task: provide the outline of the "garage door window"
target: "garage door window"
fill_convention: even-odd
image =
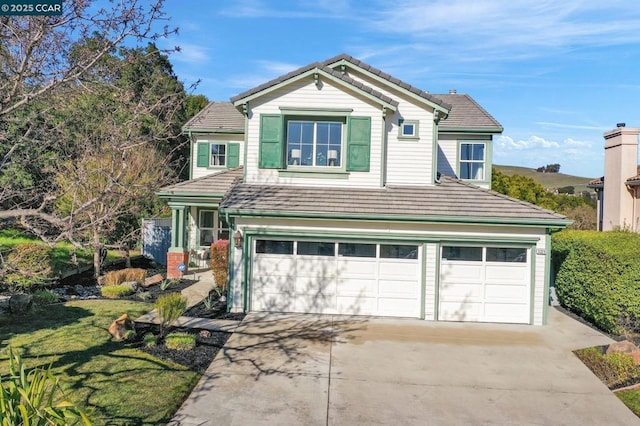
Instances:
[[[455,261],[482,261],[483,257],[483,247],[453,246],[443,246],[442,251],[442,257],[444,260]]]
[[[380,258],[399,259],[418,259],[418,247],[414,245],[390,245],[380,244]]]
[[[344,257],[353,257],[376,258],[376,245],[374,244],[343,243],[339,243],[339,256]]]
[[[527,249],[523,248],[498,248],[488,247],[486,250],[487,262],[504,262],[523,263],[527,263]]]
[[[297,254],[300,255],[325,256],[335,256],[335,243],[319,242],[313,242],[301,241],[297,243]]]
[[[264,240],[256,240],[256,253],[263,254],[285,254],[292,255],[293,253],[293,241]]]

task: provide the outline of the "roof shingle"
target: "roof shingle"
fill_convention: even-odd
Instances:
[[[237,167],[194,179],[171,185],[160,189],[158,194],[163,197],[179,195],[184,195],[220,197],[224,195],[233,185],[235,181],[241,179],[243,175],[243,167]]]
[[[442,219],[458,220],[465,219],[496,223],[503,223],[529,221],[538,223],[561,224],[565,225],[570,222],[563,216],[522,201],[510,198],[492,191],[483,189],[452,178],[443,177],[440,184],[432,186],[416,187],[391,187],[378,189],[325,187],[307,187],[295,186],[239,184],[232,189],[221,203],[220,207],[231,213],[236,212],[254,213],[267,212],[286,215],[301,214],[311,216],[315,215],[342,218],[351,217],[355,218],[368,215],[389,219],[407,217],[417,220]]]
[[[244,132],[245,118],[231,103],[222,101],[215,101],[210,103],[201,111],[188,121],[183,127],[183,131],[188,132],[206,131],[233,132],[233,133]]]
[[[433,94],[432,96],[442,100],[444,102],[448,103],[451,107],[448,117],[439,123],[439,129],[444,131],[449,130],[459,130],[470,129],[494,131],[502,132],[503,129],[500,123],[492,116],[472,98],[466,94]]]

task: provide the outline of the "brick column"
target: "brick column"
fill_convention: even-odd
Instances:
[[[189,252],[175,252],[169,251],[167,254],[167,279],[180,278],[184,274],[180,272],[178,268],[180,264],[185,264],[185,269],[184,273],[188,272],[189,256]]]

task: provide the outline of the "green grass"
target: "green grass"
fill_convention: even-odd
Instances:
[[[631,410],[638,416],[640,417],[640,389],[635,388],[637,389],[633,389],[616,392],[615,395]]]
[[[74,247],[71,243],[65,242],[59,242],[54,246],[53,255],[53,265],[54,273],[58,274],[74,268],[74,266],[71,261]],[[0,230],[0,251],[7,251],[18,244],[32,242],[41,242],[38,237],[29,235],[20,230],[10,228]],[[93,264],[93,254],[92,249],[77,249],[76,254],[80,266]],[[110,249],[107,253],[107,257],[106,261],[109,262],[116,260],[122,257],[121,253]]]
[[[54,373],[59,375],[66,398],[77,404],[86,411],[95,424],[122,424],[141,425],[162,424],[168,421],[198,380],[200,374],[187,370],[179,365],[160,360],[123,343],[113,341],[107,331],[111,322],[125,312],[134,318],[152,309],[152,304],[130,301],[79,301],[56,305],[52,305],[20,317],[0,316],[0,374],[8,373],[8,349],[9,345],[22,355],[28,368],[51,365]]]
[[[493,165],[501,172],[509,176],[516,174],[523,176],[532,178],[542,185],[545,189],[555,189],[568,186],[574,186],[576,194],[585,191],[594,192],[586,186],[593,178],[568,175],[560,173],[538,173],[535,169],[513,166]]]

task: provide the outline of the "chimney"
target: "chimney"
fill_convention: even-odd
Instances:
[[[449,92],[449,94],[457,94],[457,90],[455,89],[450,89]]]
[[[634,200],[626,185],[627,179],[637,175],[638,149],[638,137],[640,129],[625,127],[625,123],[618,123],[616,129],[604,133],[605,145],[605,156],[603,214],[603,220],[602,227],[604,231],[630,227],[634,226],[633,214],[634,210]]]

